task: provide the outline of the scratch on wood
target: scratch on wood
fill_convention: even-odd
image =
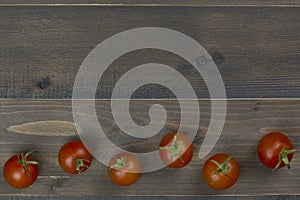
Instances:
[[[286,133],[290,135],[291,135],[295,134],[296,136],[299,135],[299,131],[300,127],[298,126],[290,126],[288,127],[268,127],[260,128],[259,131],[260,132],[265,134],[273,132],[279,132]]]
[[[70,176],[38,176],[39,179],[66,179],[70,178]]]
[[[73,122],[65,121],[60,121],[53,120],[49,121],[41,121],[25,123],[18,125],[9,126],[7,129],[8,131],[13,132],[24,134],[33,135],[54,136],[71,136],[76,135],[77,132],[75,126]]]

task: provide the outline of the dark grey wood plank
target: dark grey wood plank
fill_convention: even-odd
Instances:
[[[0,199],[7,200],[45,200],[43,199],[52,200],[83,200],[81,199],[88,200],[139,200],[143,199],[148,200],[218,200],[222,199],[227,200],[240,200],[238,199],[245,200],[295,200],[299,199],[299,196],[286,195],[284,196],[276,195],[272,195],[270,196],[265,196],[249,197],[241,196],[237,197],[229,196],[209,196],[203,197],[183,196],[177,197],[155,196],[142,196],[136,197],[132,196],[128,197],[114,197],[106,196],[84,197],[73,196],[63,197],[51,197],[53,196],[45,197],[26,197],[22,196],[16,197],[10,197],[8,196],[4,197],[0,197]]]
[[[228,101],[228,110],[225,125],[220,139],[210,155],[224,152],[232,155],[240,162],[241,172],[239,181],[231,188],[225,191],[215,191],[206,186],[201,176],[201,170],[205,160],[197,158],[197,152],[206,133],[210,117],[210,102],[205,100],[199,102],[201,109],[201,119],[197,136],[194,141],[195,154],[192,161],[187,167],[177,170],[166,168],[154,172],[143,174],[140,180],[132,186],[124,188],[113,184],[107,176],[106,166],[94,160],[90,169],[80,176],[72,176],[64,173],[59,167],[57,161],[57,154],[61,146],[69,140],[76,138],[74,134],[49,135],[49,131],[54,131],[53,126],[46,132],[39,126],[32,126],[30,131],[16,132],[8,127],[32,122],[51,121],[72,122],[71,100],[51,100],[1,99],[0,104],[0,135],[1,139],[0,146],[0,166],[4,165],[5,161],[16,152],[31,150],[35,150],[33,157],[40,162],[40,174],[35,184],[30,188],[23,190],[17,190],[8,186],[5,182],[2,174],[0,174],[0,196],[94,196],[134,196],[138,195],[151,196],[200,196],[207,195],[230,196],[295,195],[299,195],[300,180],[299,159],[297,152],[292,163],[291,170],[283,169],[273,172],[269,169],[264,167],[259,161],[256,154],[256,146],[261,137],[270,131],[282,131],[292,140],[296,150],[300,151],[300,128],[299,124],[300,112],[300,100],[251,100],[247,101],[237,100]],[[113,142],[123,148],[134,151],[151,151],[156,149],[161,137],[168,132],[177,130],[180,118],[180,111],[177,100],[131,100],[131,113],[134,120],[138,123],[144,124],[148,122],[148,106],[159,103],[163,105],[168,112],[168,120],[161,132],[149,139],[141,139],[133,138],[121,132],[113,121],[108,100],[97,100],[96,105],[99,121],[104,131]]]
[[[300,49],[300,26],[299,21],[300,15],[299,8],[233,8],[203,7],[197,8],[165,7],[34,7],[0,7],[0,97],[9,98],[70,98],[72,94],[72,88],[77,71],[84,58],[95,46],[107,38],[115,34],[132,28],[149,26],[164,27],[180,31],[190,36],[196,40],[215,58],[224,81],[228,97],[300,97],[300,83],[299,75]],[[209,97],[204,81],[187,62],[175,55],[157,50],[143,50],[126,54],[114,62],[99,83],[97,98],[109,98],[114,85],[120,76],[130,69],[140,64],[151,62],[157,62],[169,65],[187,77],[194,88],[199,98]],[[137,98],[147,98],[158,97],[167,98],[173,96],[163,88],[154,85],[142,88],[133,95]]]
[[[285,5],[299,5],[299,1],[295,0],[276,0],[278,1],[270,0],[260,0],[262,1],[256,0],[230,0],[226,1],[218,0],[183,0],[185,1],[179,0],[150,0],[152,1],[146,0],[0,0],[0,4],[20,4],[24,5],[33,4],[92,4],[115,5],[153,5],[180,6],[200,6],[223,5],[242,5],[240,6],[249,5],[262,6]]]

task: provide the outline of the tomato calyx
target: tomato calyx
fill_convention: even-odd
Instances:
[[[282,162],[284,162],[284,163],[288,168],[289,170],[290,168],[290,163],[288,159],[287,155],[295,152],[297,150],[293,149],[291,150],[287,150],[286,151],[285,146],[283,146],[279,154],[278,153],[279,160],[277,164],[273,170],[274,172],[277,168],[278,169]]]
[[[119,159],[120,158],[116,158],[115,162],[116,160],[116,163],[114,165],[110,166],[110,169],[115,168],[113,169],[118,169],[123,168],[127,166],[126,162],[127,156],[123,156]]]
[[[177,135],[176,134],[173,138],[173,140],[171,144],[172,145],[168,145],[163,147],[159,147],[160,150],[166,150],[170,152],[171,156],[171,161],[173,161],[173,159],[175,156],[179,156],[180,160],[184,163],[183,157],[182,156],[181,151],[184,146],[184,144],[178,144],[176,143],[177,139]]]
[[[24,153],[18,154],[17,155],[19,164],[20,164],[24,167],[27,174],[28,178],[30,178],[30,171],[28,167],[29,164],[34,165],[38,165],[38,162],[36,161],[27,161],[27,157],[31,154],[34,152],[33,151],[31,151],[29,152],[24,155]]]
[[[77,173],[80,174],[85,170],[83,169],[87,169],[89,166],[84,163],[84,161],[90,163],[90,161],[86,159],[78,158],[74,158],[76,169]]]
[[[228,156],[222,164],[221,162],[221,164],[214,160],[209,160],[213,163],[218,167],[218,170],[213,173],[213,175],[220,173],[222,173],[227,177],[229,177],[228,173],[227,175],[227,171],[228,171],[230,167],[229,168],[228,163],[232,157],[233,156]]]

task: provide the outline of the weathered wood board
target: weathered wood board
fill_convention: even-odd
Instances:
[[[218,199],[230,199],[235,196],[251,199],[258,197],[269,199],[298,199],[300,195],[300,163],[298,153],[294,157],[291,170],[284,169],[273,172],[261,165],[256,155],[256,144],[263,135],[272,131],[282,131],[291,138],[297,151],[300,150],[300,128],[299,124],[300,110],[300,81],[299,77],[300,49],[300,2],[296,0],[263,0],[259,1],[233,0],[226,1],[216,0],[164,0],[111,0],[0,0],[0,99],[0,170],[8,158],[17,152],[35,150],[34,156],[40,163],[40,174],[36,183],[30,188],[23,190],[16,190],[6,184],[0,172],[0,199],[77,199],[86,198],[119,199],[136,198],[151,199],[155,195],[160,200],[191,198]],[[201,117],[198,134],[194,141],[195,154],[191,164],[183,169],[177,170],[166,168],[153,172],[144,174],[136,184],[125,188],[113,184],[107,176],[106,166],[95,160],[91,168],[80,176],[70,176],[60,169],[57,162],[57,154],[61,146],[67,141],[78,138],[73,122],[71,102],[72,90],[76,74],[82,61],[95,46],[112,35],[129,29],[148,26],[165,27],[185,33],[200,43],[214,59],[222,76],[226,89],[228,99],[228,111],[224,129],[220,139],[210,155],[224,152],[234,155],[240,163],[241,173],[239,181],[231,189],[224,191],[215,191],[206,186],[201,176],[201,170],[205,160],[198,159],[197,155],[209,124],[210,108],[209,95],[204,81],[191,65],[181,58],[171,53],[148,49],[129,53],[116,60],[109,68],[99,83],[96,97],[100,99],[96,101],[98,119],[111,141],[125,149],[135,151],[151,151],[156,149],[158,143],[163,135],[178,128],[180,114],[178,104],[173,95],[164,88],[156,85],[148,85],[137,90],[133,96],[137,100],[131,100],[131,115],[138,124],[145,124],[149,123],[148,108],[155,103],[161,103],[168,111],[168,120],[161,132],[149,139],[135,139],[121,132],[114,122],[111,113],[109,100],[116,81],[127,71],[138,65],[151,62],[163,63],[176,69],[188,79],[197,94],[201,108]]]
[[[82,4],[86,5],[91,4],[103,6],[185,6],[183,7],[190,6],[295,6],[299,5],[299,1],[295,0],[260,0],[262,1],[256,0],[228,0],[224,1],[220,0],[183,0],[185,1],[179,0],[143,0],[108,0],[0,0],[0,4],[5,5],[28,5],[30,6],[38,4],[49,5],[61,4],[68,5],[76,5]]]
[[[63,6],[57,7],[4,7],[0,7],[0,98],[70,98],[75,77],[80,65],[91,50],[102,41],[119,32],[138,27],[163,27],[173,29],[188,35],[200,43],[210,54],[215,60],[224,81],[228,98],[247,98],[300,97],[300,73],[299,68],[300,56],[300,12],[298,7],[178,7],[93,7],[67,7]],[[121,76],[130,69],[141,64],[152,62],[162,63],[172,67],[184,75],[192,85],[199,98],[205,98],[209,97],[206,86],[202,78],[189,63],[176,55],[158,50],[142,50],[128,53],[116,60],[105,73],[99,84],[99,88],[96,98],[109,98],[115,83]],[[148,85],[135,92],[134,97],[139,98],[168,98],[173,96],[163,88],[156,85]]]
[[[224,191],[215,191],[206,186],[201,176],[201,170],[205,160],[200,160],[197,156],[198,151],[209,124],[210,114],[210,100],[200,100],[201,116],[198,133],[193,143],[195,151],[192,162],[186,167],[178,170],[166,168],[153,172],[144,174],[136,184],[128,187],[121,187],[112,183],[107,175],[106,166],[95,160],[90,169],[80,176],[72,176],[65,173],[61,170],[57,162],[57,154],[61,146],[66,142],[77,137],[75,129],[69,124],[73,122],[71,100],[51,100],[1,99],[0,104],[0,135],[1,139],[0,146],[0,166],[4,165],[5,161],[16,152],[34,150],[33,157],[40,162],[40,174],[35,184],[30,188],[23,190],[16,190],[6,184],[1,173],[0,178],[0,196],[20,195],[25,196],[93,196],[100,195],[125,196],[130,195],[179,196],[192,195],[201,196],[205,195],[246,196],[281,195],[299,195],[300,179],[299,157],[297,153],[291,165],[292,170],[284,169],[273,172],[269,169],[264,167],[259,161],[256,154],[256,145],[260,138],[268,132],[275,131],[282,131],[292,140],[296,150],[300,151],[300,128],[299,124],[300,112],[300,100],[229,100],[226,121],[222,134],[217,144],[209,155],[222,152],[231,154],[239,161],[241,169],[240,179],[231,189]],[[158,103],[163,105],[168,112],[168,119],[164,128],[156,135],[148,139],[135,139],[121,132],[114,122],[111,113],[109,100],[97,100],[96,105],[99,122],[107,135],[114,143],[127,150],[142,151],[151,151],[155,150],[162,136],[168,132],[177,130],[180,118],[180,111],[177,100],[131,100],[131,113],[134,120],[139,124],[145,124],[149,123],[148,112],[149,106]]]

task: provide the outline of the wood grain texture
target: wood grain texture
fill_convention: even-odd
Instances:
[[[124,197],[117,196],[119,197],[113,196],[114,197],[106,196],[97,196],[93,197],[89,196],[84,197],[74,196],[67,197],[65,196],[61,197],[57,196],[39,197],[40,196],[30,197],[23,197],[17,196],[13,197],[5,196],[0,196],[0,200],[45,200],[43,199],[52,200],[83,200],[81,199],[88,200],[139,200],[143,199],[148,200],[299,200],[298,196],[288,195],[281,196],[279,195],[270,195],[272,196],[267,196],[263,197],[259,196],[253,197],[247,197],[241,196],[237,197],[227,196],[201,196],[203,197],[197,196],[181,196],[177,197],[173,196],[172,197],[168,196],[158,196],[154,197],[146,196],[122,196]]]
[[[72,136],[77,134],[76,129],[74,123],[66,121],[63,121],[51,120],[49,121],[41,121],[25,123],[18,125],[9,126],[7,129],[8,131],[13,132],[24,134],[34,135],[53,136]]]
[[[132,28],[152,26],[170,28],[186,34],[198,41],[215,59],[224,81],[228,97],[235,97],[239,98],[248,97],[300,97],[300,73],[299,69],[300,57],[300,15],[299,8],[287,7],[280,8],[254,7],[133,7],[86,7],[0,7],[0,97],[5,98],[70,98],[75,77],[80,65],[89,52],[98,44],[107,38],[115,34]],[[130,69],[138,65],[150,62],[158,62],[171,66],[187,77],[194,88],[199,98],[209,97],[207,89],[203,80],[187,62],[173,54],[157,50],[143,50],[132,52],[120,57],[108,69],[99,83],[96,98],[109,98],[114,85],[119,78]],[[165,88],[154,85],[148,85],[135,92],[134,97],[139,98],[174,98]]]
[[[24,134],[6,130],[9,126],[40,121],[67,121],[72,122],[72,115],[71,100],[50,100],[2,99],[0,103],[0,138],[0,166],[4,165],[5,161],[16,152],[34,150],[33,157],[40,162],[40,174],[35,184],[30,188],[23,190],[17,190],[7,186],[1,173],[0,178],[0,196],[104,196],[108,195],[115,196],[134,196],[138,195],[171,196],[201,196],[205,195],[238,196],[283,195],[299,195],[300,179],[300,160],[297,152],[291,165],[292,170],[284,169],[273,172],[269,169],[264,167],[259,161],[256,154],[256,146],[261,137],[269,131],[283,131],[292,140],[296,150],[300,151],[300,128],[299,124],[300,112],[300,100],[285,101],[275,100],[252,100],[246,101],[236,100],[228,101],[228,110],[225,125],[220,139],[210,155],[224,152],[232,155],[239,161],[241,169],[240,179],[231,189],[224,191],[215,191],[206,186],[201,176],[201,170],[205,160],[198,159],[197,154],[208,126],[210,117],[210,101],[198,101],[201,108],[201,119],[199,125],[199,130],[194,142],[195,153],[192,161],[187,167],[178,170],[166,168],[153,172],[144,174],[137,183],[129,187],[121,187],[113,184],[107,176],[106,167],[98,161],[94,161],[90,169],[80,176],[74,176],[66,174],[61,170],[57,162],[57,153],[62,145],[77,136],[39,135]],[[124,149],[139,152],[152,151],[156,149],[161,137],[168,132],[177,130],[180,118],[180,110],[177,100],[131,100],[131,114],[134,120],[140,125],[149,123],[148,112],[149,106],[159,103],[165,107],[168,113],[168,119],[164,128],[156,135],[148,139],[133,138],[121,132],[114,122],[110,109],[110,102],[106,100],[97,100],[96,105],[99,122],[110,140]]]
[[[239,196],[238,197],[232,196],[177,196],[179,197],[173,196],[154,196],[156,197],[150,196],[84,196],[86,197],[78,196],[49,196],[45,197],[39,196],[0,196],[0,200],[55,200],[108,200],[138,200],[142,199],[149,200],[299,200],[299,196],[295,195],[270,195],[266,196],[257,196],[253,197]]]
[[[57,4],[102,4],[106,6],[111,4],[111,6],[116,5],[120,6],[121,5],[131,5],[129,6],[135,5],[139,5],[143,6],[145,5],[160,6],[164,5],[165,6],[211,6],[220,5],[224,6],[225,5],[234,6],[238,5],[239,6],[251,5],[258,6],[263,6],[286,5],[299,5],[299,1],[295,0],[255,0],[229,0],[225,1],[219,0],[183,0],[185,1],[179,0],[122,0],[0,0],[0,4],[20,4],[24,5],[33,4],[48,4],[52,5]]]

